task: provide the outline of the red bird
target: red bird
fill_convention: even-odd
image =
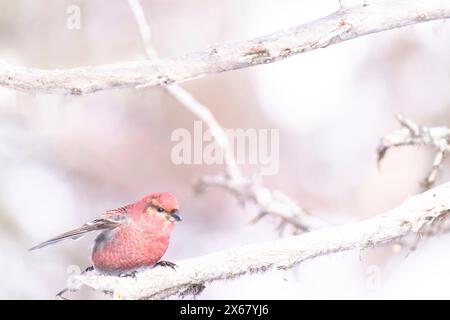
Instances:
[[[96,237],[91,259],[94,268],[102,273],[115,274],[125,274],[129,272],[133,273],[140,267],[157,265],[175,267],[174,263],[160,260],[168,248],[170,235],[176,221],[182,221],[178,213],[179,205],[177,199],[172,194],[165,192],[151,193],[135,203],[108,211],[99,218],[87,223],[80,227],[67,232],[48,240],[29,249],[30,251],[44,247],[69,238],[76,239],[90,232],[101,231],[101,233]]]

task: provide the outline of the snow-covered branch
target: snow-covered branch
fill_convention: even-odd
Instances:
[[[445,19],[450,17],[450,0],[395,0],[363,5],[363,0],[361,6],[342,9],[326,17],[298,26],[249,40],[222,45],[210,46],[207,50],[189,53],[177,58],[146,61],[120,63],[98,66],[91,66],[68,69],[52,70],[36,69],[11,65],[4,62],[0,63],[0,85],[11,89],[37,93],[79,95],[107,89],[145,86],[164,86],[200,77],[209,74],[244,68],[278,61],[302,53],[373,33],[437,19]]]
[[[174,295],[197,294],[209,283],[213,281],[228,279],[255,272],[262,272],[272,269],[288,269],[306,260],[325,255],[348,250],[361,250],[390,243],[399,240],[409,234],[420,234],[431,226],[437,224],[441,224],[450,215],[450,183],[447,183],[410,198],[398,207],[390,211],[366,220],[345,225],[325,228],[300,235],[265,243],[249,245],[214,253],[200,257],[176,262],[179,268],[175,271],[170,268],[158,267],[146,270],[137,274],[136,278],[127,278],[99,275],[92,271],[76,277],[77,286],[71,289],[78,289],[83,285],[102,291],[113,293],[114,297],[118,299],[151,299],[164,298]]]

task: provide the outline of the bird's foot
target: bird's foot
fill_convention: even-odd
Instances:
[[[85,274],[86,273],[94,270],[94,266],[89,266],[80,274]]]
[[[177,269],[178,267],[175,263],[168,261],[161,261],[157,262],[154,266],[169,267],[176,271],[176,267]]]
[[[136,274],[139,272],[136,270],[126,273],[120,273],[118,276],[122,278],[127,277],[131,277],[135,279],[136,278]]]

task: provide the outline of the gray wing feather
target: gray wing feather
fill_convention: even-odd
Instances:
[[[59,235],[46,241],[39,244],[29,249],[31,251],[42,248],[55,243],[62,241],[66,239],[77,239],[83,236],[89,232],[109,229],[113,229],[120,225],[124,219],[124,217],[116,216],[118,217],[112,217],[96,219],[92,221],[87,223],[80,227],[69,231]]]

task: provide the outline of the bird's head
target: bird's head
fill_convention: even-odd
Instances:
[[[163,219],[167,220],[171,222],[181,221],[182,219],[179,213],[179,205],[178,201],[175,196],[168,192],[154,192],[144,197],[141,201],[145,214],[156,218]]]

